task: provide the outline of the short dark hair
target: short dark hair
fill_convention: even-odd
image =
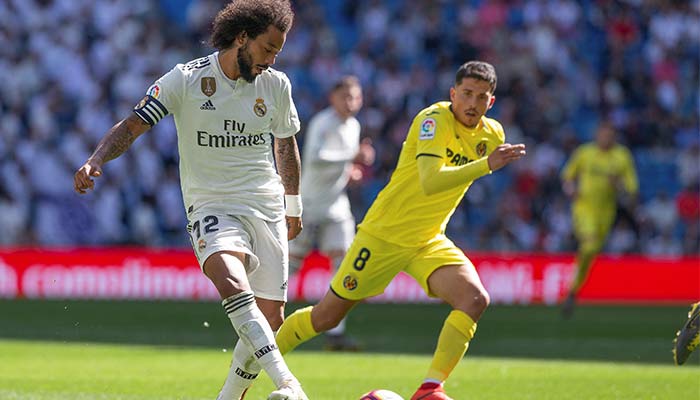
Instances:
[[[469,61],[459,67],[456,74],[455,83],[456,86],[460,84],[464,78],[472,78],[484,81],[489,83],[492,95],[495,91],[497,84],[497,77],[495,69],[491,64],[481,61]]]
[[[214,48],[221,50],[231,47],[235,39],[241,32],[245,32],[252,39],[263,33],[272,25],[283,32],[288,32],[292,25],[294,17],[294,13],[289,0],[233,0],[217,14],[212,24],[212,33],[209,40],[210,45]]]
[[[348,88],[356,86],[361,88],[361,83],[357,77],[353,75],[345,75],[336,81],[331,88],[331,93],[342,88]]]

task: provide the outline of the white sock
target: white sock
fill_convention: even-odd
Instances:
[[[345,331],[345,327],[346,323],[345,324],[346,319],[344,317],[337,326],[327,331],[326,330],[326,335],[337,336],[343,335]]]
[[[257,306],[252,291],[246,291],[223,300],[222,304],[228,316],[242,343],[248,348],[248,352],[253,354],[255,360],[269,376],[278,389],[289,381],[298,382],[285,363],[276,345],[273,332],[264,316]],[[241,360],[246,360],[245,353],[241,351]],[[232,362],[232,370],[234,367]]]
[[[243,393],[252,383],[257,377],[261,370],[261,366],[255,359],[251,350],[239,339],[233,351],[232,363],[228,374],[217,400],[239,400]]]

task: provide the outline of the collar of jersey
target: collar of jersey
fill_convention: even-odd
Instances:
[[[456,130],[458,134],[474,134],[482,130],[487,131],[486,129],[482,129],[485,127],[484,121],[484,117],[482,116],[479,121],[476,127],[470,128],[464,125],[453,115],[454,121],[457,128]]]
[[[448,108],[449,112],[453,115],[451,115],[454,125],[456,128],[455,130],[457,134],[473,134],[485,127],[484,120],[484,116],[481,117],[476,127],[470,128],[462,124],[456,117],[452,109],[452,102],[444,102],[448,104]]]
[[[213,54],[215,68],[216,72],[223,80],[225,82],[235,91],[237,88],[241,87],[247,83],[244,79],[240,78],[236,80],[230,79],[224,74],[218,59],[219,51],[218,51]]]

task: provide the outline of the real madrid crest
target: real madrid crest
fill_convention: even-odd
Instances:
[[[257,98],[256,101],[255,105],[253,107],[254,113],[259,117],[264,117],[267,111],[267,108],[264,102],[264,99],[260,98]]]
[[[201,238],[198,241],[198,249],[200,252],[204,250],[206,248],[207,244],[205,240]]]
[[[486,155],[487,149],[487,143],[486,141],[482,141],[476,145],[476,152],[479,157],[482,157]]]
[[[201,89],[202,93],[209,97],[211,97],[216,91],[216,81],[214,77],[202,77],[201,80]]]

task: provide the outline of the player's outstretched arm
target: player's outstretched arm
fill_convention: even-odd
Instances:
[[[423,190],[426,195],[432,195],[449,189],[466,182],[470,182],[501,168],[509,163],[518,159],[525,155],[525,146],[521,144],[516,145],[504,144],[499,146],[488,156],[456,167],[446,166],[442,158],[428,155],[422,155],[417,158],[417,162],[420,181]]]
[[[298,196],[300,189],[300,184],[301,164],[299,152],[295,136],[284,138],[275,138],[275,157],[279,172],[285,192],[285,195]],[[287,215],[288,235],[288,241],[293,239],[302,231],[302,226],[301,215]]]
[[[102,166],[107,162],[118,157],[126,151],[135,140],[139,136],[152,127],[136,115],[133,114],[113,126],[100,141],[92,155],[88,159],[78,170],[74,176],[74,188],[77,193],[82,194],[86,193],[88,189],[94,189],[94,180],[91,178],[101,176],[102,172]]]

